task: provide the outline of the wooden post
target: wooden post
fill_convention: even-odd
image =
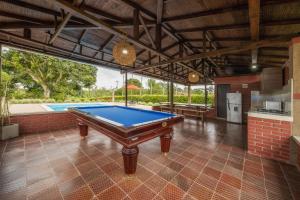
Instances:
[[[207,89],[207,84],[205,79],[205,109],[207,109],[207,94],[208,96]]]
[[[136,39],[140,38],[139,37],[139,11],[138,9],[134,9],[133,12],[133,37]]]
[[[191,85],[188,85],[188,103],[190,106],[191,102]]]
[[[171,75],[171,79],[170,92],[170,105],[171,113],[175,112],[174,111],[174,79],[173,75]],[[174,68],[173,63],[171,63],[171,71],[173,74]]]
[[[2,45],[0,42],[0,84],[2,84]],[[0,107],[1,107],[1,106],[0,105]]]
[[[170,83],[171,82],[167,81],[167,101],[170,102]]]
[[[128,87],[127,74],[127,70],[125,73],[125,105],[127,108],[128,104]]]

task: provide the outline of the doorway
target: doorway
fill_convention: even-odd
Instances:
[[[226,119],[227,118],[227,114],[226,99],[226,95],[229,91],[230,93],[230,85],[226,84],[219,84],[221,85],[217,85],[217,117]]]

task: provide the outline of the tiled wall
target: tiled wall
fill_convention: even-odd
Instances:
[[[231,84],[230,88],[230,92],[234,92],[232,93],[238,92],[242,94],[242,103],[243,121],[246,122],[247,120],[247,113],[250,109],[251,105],[251,91],[259,91],[260,89],[260,82],[255,82],[257,83],[249,83],[247,87],[248,88],[244,88],[243,89],[242,84]]]
[[[252,117],[248,117],[248,152],[262,157],[267,158],[284,161],[288,162],[290,159],[290,148],[291,126],[291,122],[285,121],[274,120],[259,118]]]
[[[261,87],[261,82],[260,75],[250,75],[246,76],[242,76],[222,77],[218,77],[214,79],[215,83],[218,84],[229,84],[230,86],[230,92],[240,92],[242,95],[242,102],[243,122],[247,122],[247,116],[246,112],[248,112],[251,106],[251,91],[260,91]]]
[[[57,130],[70,128],[72,127],[76,127],[76,119],[70,114],[66,112],[48,112],[46,113],[33,114],[19,115],[15,115],[11,117],[12,124],[13,123],[17,123],[19,124],[20,134],[34,133],[38,133]]]

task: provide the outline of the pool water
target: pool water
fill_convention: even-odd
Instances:
[[[83,103],[79,104],[53,104],[45,105],[46,109],[49,111],[65,111],[69,109],[67,108],[78,107],[90,107],[101,106],[105,106],[105,105],[97,103]]]

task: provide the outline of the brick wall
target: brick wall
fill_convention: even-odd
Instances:
[[[45,132],[50,131],[65,129],[73,127],[76,127],[76,119],[72,115],[67,112],[49,112],[45,113],[33,114],[19,115],[15,115],[11,117],[12,124],[13,123],[18,123],[19,125],[20,130],[20,134],[35,133]]]
[[[290,159],[290,148],[291,126],[291,122],[267,119],[252,117],[248,117],[248,152],[266,158],[288,162]]]

